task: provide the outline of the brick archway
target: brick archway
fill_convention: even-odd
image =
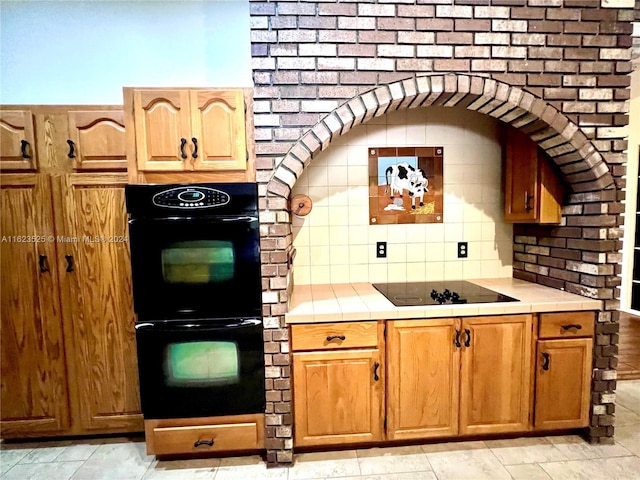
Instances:
[[[527,91],[487,77],[458,74],[435,74],[411,78],[378,87],[351,99],[327,115],[314,126],[288,151],[268,182],[267,191],[277,196],[288,197],[299,176],[318,152],[325,150],[336,136],[344,134],[355,126],[366,122],[372,118],[400,109],[433,106],[462,107],[492,116],[519,129],[530,136],[557,164],[574,192],[584,192],[597,191],[613,187],[614,181],[606,163],[592,143],[577,125],[552,105]]]

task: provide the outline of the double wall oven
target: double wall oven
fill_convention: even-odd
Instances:
[[[145,419],[180,418],[265,413],[265,375],[263,337],[257,184],[249,183],[225,184],[127,185],[126,192],[131,254],[134,305],[137,315],[136,334],[142,408]]]

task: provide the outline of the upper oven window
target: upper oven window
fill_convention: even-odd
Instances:
[[[236,263],[234,247],[232,241],[204,240],[184,241],[172,243],[162,249],[161,256],[163,278],[166,283],[175,284],[203,284],[225,282],[231,281],[235,275],[235,267]]]

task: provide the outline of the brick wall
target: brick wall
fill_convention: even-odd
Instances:
[[[594,442],[612,442],[613,432],[618,321],[618,295],[624,179],[631,38],[635,0],[405,0],[377,2],[250,1],[256,132],[257,176],[260,186],[266,357],[267,361],[267,452],[270,465],[292,461],[292,419],[288,341],[284,317],[290,292],[288,259],[292,240],[287,198],[295,181],[316,153],[329,147],[332,139],[354,126],[391,110],[428,105],[464,105],[517,126],[534,138],[556,162],[571,190],[566,197],[562,226],[517,226],[514,230],[514,276],[604,301],[605,308],[597,315],[591,424],[587,433]]]

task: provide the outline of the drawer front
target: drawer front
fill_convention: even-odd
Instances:
[[[259,440],[258,424],[230,424],[199,426],[158,427],[153,429],[153,436],[154,454],[158,455],[169,454],[196,453],[237,450],[252,450],[261,448]]]
[[[541,314],[539,324],[539,338],[563,338],[586,337],[592,337],[594,332],[594,322],[595,316],[594,312],[570,312]]]
[[[292,350],[296,351],[305,350],[325,350],[351,348],[376,347],[378,342],[377,322],[371,321],[369,322],[354,322],[350,323],[344,322],[295,325],[291,325],[291,332]]]

